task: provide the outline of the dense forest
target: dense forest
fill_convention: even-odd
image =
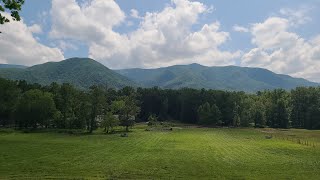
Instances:
[[[200,90],[185,88],[177,90],[161,89],[156,87],[152,88],[137,88],[127,87],[118,90],[106,87],[93,86],[87,91],[80,90],[69,84],[61,84],[53,83],[47,86],[42,86],[38,84],[29,84],[24,81],[13,81],[0,78],[0,127],[14,127],[20,129],[50,128],[59,129],[82,129],[91,132],[99,127],[103,128],[109,132],[116,126],[123,126],[127,130],[136,122],[144,122],[152,120],[165,121],[178,121],[183,123],[196,124],[214,127],[220,126],[233,127],[260,127],[320,129],[320,87],[299,87],[289,92],[281,89],[259,92],[255,94],[249,94],[242,92],[232,92],[216,90]]]

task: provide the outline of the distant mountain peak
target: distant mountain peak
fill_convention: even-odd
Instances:
[[[87,89],[93,85],[101,85],[116,88],[121,88],[127,86],[137,86],[136,83],[106,67],[100,63],[92,59],[88,58],[71,58],[58,62],[50,62],[33,66],[22,70],[12,69],[0,70],[0,77],[16,80],[25,80],[31,83],[38,83],[44,85],[48,85],[53,82],[62,83],[70,83],[78,87],[83,89]]]
[[[94,61],[96,60],[86,57],[71,57],[73,58],[69,58],[62,61]]]
[[[198,63],[192,63],[188,65],[191,66],[198,66],[203,67],[205,66]],[[206,67],[207,67],[207,66],[206,65]]]

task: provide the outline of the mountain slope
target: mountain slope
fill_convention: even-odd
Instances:
[[[307,81],[307,80],[299,78],[295,78],[285,75],[276,74],[268,70],[259,68],[252,68],[231,66],[221,67],[208,67],[197,64],[192,64],[190,65],[178,65],[164,68],[152,69],[131,69],[117,70],[117,72],[147,87],[158,86],[164,88],[168,88],[175,89],[184,87],[213,89],[230,90],[251,92],[255,92],[260,90],[280,88],[287,89],[291,89],[300,86],[318,86],[319,84]]]
[[[15,68],[20,68],[23,69],[28,67],[26,66],[20,65],[8,64],[0,64],[0,69]]]
[[[62,83],[70,83],[82,89],[86,89],[93,85],[108,85],[109,87],[120,88],[127,86],[137,86],[134,82],[123,76],[114,72],[98,62],[91,59],[85,58],[73,58],[58,62],[50,62],[43,64],[37,65],[24,69],[0,69],[0,77],[16,80],[25,80],[32,83],[38,83],[43,85],[47,85],[53,82]]]

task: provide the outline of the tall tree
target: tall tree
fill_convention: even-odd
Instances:
[[[5,126],[12,124],[14,123],[12,122],[11,121],[11,114],[13,110],[14,106],[17,102],[18,99],[20,95],[20,90],[16,85],[14,82],[0,78],[0,125]]]
[[[56,110],[54,102],[51,93],[43,92],[39,90],[30,90],[23,94],[23,95],[19,100],[17,104],[14,112],[15,114],[15,118],[17,121],[17,125],[21,128],[28,128],[32,127],[33,128],[42,127],[46,127],[46,128],[51,126],[54,116],[57,110]]]
[[[198,109],[198,113],[199,123],[201,124],[208,125],[213,124],[212,121],[213,121],[212,116],[211,107],[209,103],[207,101],[205,104],[201,105]]]
[[[289,120],[289,111],[288,106],[287,102],[288,103],[286,99],[280,99],[277,103],[277,118],[279,123],[279,127],[282,128],[288,128],[290,127]]]
[[[292,107],[291,116],[292,126],[295,127],[304,127],[307,116],[307,112],[309,105],[308,101],[308,89],[303,87],[299,87],[294,90],[291,91],[291,101]]]
[[[103,88],[96,86],[92,86],[90,89],[91,108],[90,122],[89,127],[89,132],[92,133],[93,131],[97,126],[97,121],[98,116],[102,116],[103,114],[103,113],[107,107],[106,106],[106,98],[104,88]]]
[[[233,120],[233,126],[235,127],[239,127],[241,123],[240,108],[240,107],[236,102],[234,108],[233,113],[233,117],[234,115]]]
[[[199,106],[204,103],[201,97],[200,98],[201,95],[199,91],[194,89],[186,88],[179,90],[181,91],[180,100],[181,105],[180,106],[180,120],[181,122],[190,123],[197,123],[197,115],[198,117],[197,111]]]
[[[108,133],[110,132],[108,131],[113,132],[113,128],[119,125],[119,123],[120,123],[118,118],[114,116],[112,112],[107,112],[103,117],[101,124],[101,127],[104,128],[104,132]]]
[[[71,84],[63,83],[61,86],[59,94],[54,94],[56,95],[55,98],[57,105],[58,109],[61,111],[62,115],[62,121],[60,127],[61,128],[67,128],[72,129],[73,127],[73,123],[76,121],[75,110],[77,103],[76,101],[77,99],[76,95],[77,91]]]
[[[198,109],[199,123],[205,125],[217,125],[222,123],[220,123],[221,119],[221,112],[215,103],[211,107],[208,102],[199,107]]]
[[[120,99],[122,100],[115,101],[111,104],[113,110],[114,108],[115,115],[116,113],[119,117],[120,123],[121,126],[125,127],[127,132],[129,131],[129,127],[133,126],[135,122],[136,115],[139,113],[140,109],[135,101],[135,100],[128,96],[125,96]]]
[[[253,120],[255,127],[264,127],[266,126],[266,122],[265,107],[263,103],[261,98],[256,98],[256,100],[251,108],[251,117]]]

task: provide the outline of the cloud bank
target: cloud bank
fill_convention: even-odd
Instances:
[[[266,68],[278,73],[288,74],[297,77],[302,77],[314,81],[320,82],[320,35],[308,40],[301,37],[297,34],[289,30],[293,27],[304,24],[308,18],[303,16],[299,12],[295,12],[294,18],[290,15],[287,17],[270,17],[263,22],[253,24],[250,29],[250,32],[252,36],[252,43],[256,46],[252,49],[243,55],[241,64],[244,66],[259,67]],[[283,10],[280,12],[284,13]]]
[[[9,64],[7,63],[14,64],[32,65],[36,64],[43,63],[50,61],[59,61],[64,59],[63,53],[60,49],[56,48],[52,48],[40,43],[34,35],[34,34],[43,33],[40,25],[36,24],[29,26],[26,25],[23,20],[18,22],[12,20],[9,14],[4,14],[12,21],[0,26],[0,31],[2,32],[0,35],[0,63]]]
[[[229,33],[220,30],[220,22],[215,22],[205,24],[197,31],[193,31],[192,28],[198,21],[199,16],[206,13],[210,13],[211,8],[206,6],[202,3],[185,0],[172,0],[171,4],[166,7],[160,12],[147,12],[144,16],[140,16],[138,10],[132,9],[129,16],[141,20],[139,27],[133,32],[126,34],[120,34],[114,31],[113,28],[125,22],[126,16],[115,1],[93,0],[85,4],[79,4],[74,0],[67,1],[63,0],[53,0],[52,4],[52,17],[53,21],[52,30],[50,33],[51,37],[57,39],[65,39],[80,40],[86,42],[89,46],[89,56],[101,62],[107,66],[113,68],[148,67],[155,67],[172,65],[177,64],[186,64],[195,62],[208,65],[225,65],[234,64],[234,59],[240,56],[240,52],[231,52],[219,50],[219,47],[230,39]]]

